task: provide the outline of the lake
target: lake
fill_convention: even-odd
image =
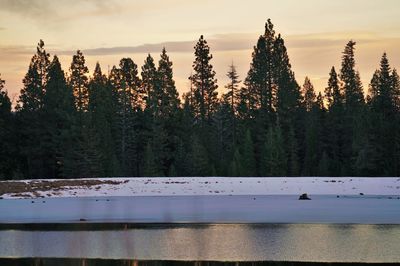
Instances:
[[[95,263],[92,259],[102,259],[97,263],[105,263],[105,259],[119,260],[127,264],[150,261],[154,263],[158,261],[163,265],[167,262],[182,263],[186,261],[243,262],[257,262],[261,263],[274,262],[343,262],[394,263],[400,261],[400,200],[393,196],[351,196],[317,195],[306,201],[299,201],[296,195],[242,196],[230,196],[104,197],[54,198],[36,199],[0,200],[0,258],[27,258],[29,264],[32,258],[41,258],[41,261],[63,259],[90,259],[84,263]]]
[[[336,262],[348,262],[391,263],[400,261],[400,228],[396,225],[357,225],[299,224],[197,224],[165,225],[143,225],[136,228],[118,229],[107,230],[103,228],[79,230],[41,230],[37,228],[33,230],[0,230],[0,258],[76,258],[154,261],[233,261],[237,262],[256,261]]]

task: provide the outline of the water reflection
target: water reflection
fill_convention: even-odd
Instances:
[[[131,265],[133,259],[143,261],[231,261],[235,262],[258,261],[340,262],[377,263],[395,263],[400,261],[400,227],[396,225],[345,225],[305,224],[220,224],[216,225],[158,225],[130,228],[123,226],[119,229],[107,230],[98,228],[79,230],[0,230],[0,258],[27,258],[31,257],[48,258],[76,258],[129,260],[129,264],[115,264],[119,265]]]
[[[93,259],[59,259],[47,258],[45,259],[0,259],[0,265],[19,266],[344,266],[350,264],[344,263],[332,263],[298,262],[280,262],[272,261],[250,262],[228,262],[206,261],[148,261],[126,260],[115,260]],[[399,265],[397,264],[365,263],[355,263],[351,266],[382,266]]]

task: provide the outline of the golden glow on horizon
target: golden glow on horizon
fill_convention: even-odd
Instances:
[[[140,68],[148,51],[158,61],[160,51],[154,51],[148,43],[156,44],[171,41],[165,46],[174,64],[174,76],[180,93],[187,91],[189,84],[187,78],[190,74],[193,58],[193,44],[203,33],[210,45],[213,56],[213,64],[217,74],[220,93],[224,90],[228,65],[233,61],[237,66],[241,81],[245,79],[249,67],[252,48],[263,31],[265,20],[270,16],[277,32],[281,33],[285,40],[293,69],[301,86],[306,75],[310,77],[316,89],[321,91],[325,88],[328,74],[332,64],[339,70],[342,50],[348,40],[353,39],[357,42],[356,50],[357,66],[360,72],[365,90],[374,71],[378,66],[381,54],[387,52],[392,67],[400,67],[400,19],[398,13],[400,2],[396,0],[387,0],[384,4],[373,0],[357,0],[347,1],[341,0],[330,2],[315,0],[296,1],[292,0],[261,0],[231,2],[227,0],[218,1],[204,0],[193,1],[173,0],[168,1],[152,0],[146,2],[121,0],[100,1],[90,1],[72,3],[68,1],[22,1],[0,0],[0,34],[2,41],[0,48],[0,73],[11,96],[16,96],[22,86],[22,79],[26,72],[37,42],[41,38],[45,41],[47,52],[59,55],[64,71],[68,71],[74,50],[83,50],[90,72],[93,71],[95,63],[99,61],[105,73],[123,57],[131,57]],[[85,50],[97,51],[96,48],[111,48],[113,47],[131,47],[130,52],[111,49],[102,54],[85,53]]]

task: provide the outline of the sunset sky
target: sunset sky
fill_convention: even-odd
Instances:
[[[281,33],[285,39],[292,66],[301,85],[306,75],[310,77],[317,90],[324,90],[331,65],[340,68],[341,52],[349,39],[357,41],[356,52],[357,66],[366,89],[373,72],[378,66],[382,52],[387,51],[392,67],[400,68],[400,0],[338,0],[332,1],[310,0],[249,0],[245,1],[225,0],[148,0],[144,1],[112,0],[71,0],[67,1],[47,0],[0,0],[0,71],[2,79],[6,79],[6,87],[11,97],[15,100],[22,86],[22,80],[39,39],[43,39],[47,50],[52,55],[56,54],[60,56],[64,70],[68,70],[72,56],[78,48],[83,50],[91,73],[97,60],[105,71],[117,64],[122,57],[131,57],[140,68],[148,52],[157,60],[164,45],[174,64],[174,74],[178,89],[181,93],[188,90],[188,78],[194,57],[193,46],[202,33],[208,41],[214,57],[212,61],[216,71],[221,93],[226,82],[225,73],[233,60],[243,81],[249,68],[251,53],[259,35],[263,33],[265,21],[271,18],[277,32]]]

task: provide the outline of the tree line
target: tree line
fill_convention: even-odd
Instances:
[[[386,52],[382,56],[379,67],[374,73],[366,96],[355,63],[355,41],[349,41],[344,48],[340,69],[330,68],[328,84],[323,93],[316,91],[308,77],[301,87],[296,81],[282,36],[276,33],[272,22],[268,19],[263,36],[259,36],[253,52],[249,71],[242,83],[233,64],[228,69],[229,82],[225,87],[225,93],[218,97],[216,74],[211,63],[213,58],[206,40],[201,35],[194,49],[193,69],[190,78],[190,90],[180,97],[174,83],[172,63],[164,47],[158,60],[148,55],[141,68],[130,58],[124,58],[105,75],[98,62],[91,77],[80,50],[74,55],[68,73],[64,72],[56,55],[52,57],[46,52],[44,42],[40,41],[29,65],[15,110],[4,88],[4,82],[0,77],[0,179],[38,178],[59,178],[113,176],[360,176],[398,176],[400,172],[400,136],[399,131],[400,103],[400,79],[396,70],[390,67]]]

